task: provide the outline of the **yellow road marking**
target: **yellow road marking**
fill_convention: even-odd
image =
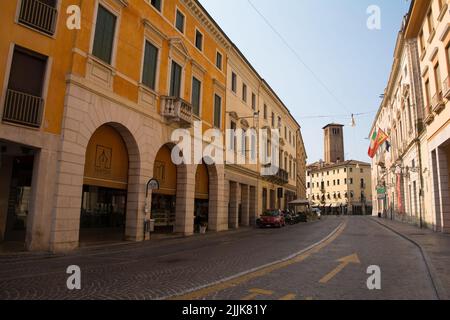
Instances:
[[[351,263],[356,264],[360,264],[360,261],[358,256],[355,252],[355,254],[336,260],[341,263],[333,270],[321,279],[319,282],[323,284],[327,283],[332,279],[346,267]]]
[[[286,301],[290,300],[294,300],[296,298],[296,294],[288,294],[284,296],[279,299],[280,300]]]
[[[252,289],[248,291],[251,293],[240,300],[253,300],[257,297],[262,295],[267,296],[273,295],[274,292],[273,291],[258,289]]]
[[[335,233],[326,240],[317,245],[290,259],[273,264],[237,277],[232,279],[208,286],[182,295],[170,297],[169,300],[195,300],[203,298],[207,296],[242,284],[249,281],[266,275],[272,272],[303,261],[313,254],[318,252],[322,249],[331,244],[334,240],[340,236],[346,227],[347,223],[345,222],[340,224]]]

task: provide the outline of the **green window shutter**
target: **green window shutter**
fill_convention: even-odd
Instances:
[[[182,69],[175,61],[172,62],[171,77],[170,96],[175,97],[180,97],[181,89],[181,77]]]
[[[192,86],[192,101],[193,113],[198,116],[200,115],[200,106],[201,86],[201,82],[197,79],[194,76]]]
[[[158,49],[150,43],[146,41],[145,48],[144,63],[142,80],[143,84],[155,91],[156,74],[157,66],[158,53]]]
[[[116,17],[102,6],[100,5],[98,9],[97,19],[95,33],[93,49],[93,55],[105,62],[111,64],[113,46],[114,40],[116,21]]]
[[[215,99],[214,114],[214,126],[218,128],[222,127],[221,126],[221,114],[222,116],[221,106],[222,100],[221,102],[221,97],[217,95],[215,95]]]

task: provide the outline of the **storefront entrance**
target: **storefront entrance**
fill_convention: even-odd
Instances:
[[[107,242],[124,241],[126,219],[128,179],[128,154],[126,146],[120,134],[112,126],[104,125],[98,129],[92,136],[87,148],[86,157],[80,221],[80,246]]]
[[[92,241],[122,241],[125,229],[126,217],[126,200],[127,194],[126,190],[122,190],[86,185],[83,187],[83,191],[80,226],[80,238]]]
[[[5,205],[6,213],[6,224],[4,228],[4,240],[10,242],[18,242],[25,243],[27,221],[29,217],[29,211],[31,192],[31,188],[34,156],[18,156],[8,159],[11,161],[5,161],[4,164],[11,167],[9,183],[9,187],[7,192],[1,194],[2,201]],[[7,177],[2,175],[2,180],[5,179],[2,183],[8,181]]]

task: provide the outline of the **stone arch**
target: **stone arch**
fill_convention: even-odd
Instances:
[[[155,158],[153,162],[153,178],[157,179],[160,183],[161,190],[151,192],[149,195],[149,199],[152,206],[152,218],[156,218],[160,215],[157,211],[156,204],[153,200],[156,194],[160,197],[165,196],[171,196],[175,203],[174,210],[175,208],[173,225],[170,225],[173,232],[188,235],[193,234],[193,204],[189,203],[194,201],[193,188],[194,180],[192,170],[189,166],[184,164],[176,165],[172,163],[176,171],[174,172],[169,168],[157,167],[161,165],[167,166],[167,164],[158,164],[158,158],[164,149],[171,153],[176,145],[172,142],[168,142],[161,145],[155,155]],[[161,180],[166,178],[171,181],[167,182]],[[166,175],[175,175],[175,177],[171,176],[161,176]],[[171,180],[175,178],[175,182]],[[165,188],[169,190],[164,190]]]
[[[90,91],[70,82],[67,89],[65,112],[62,128],[63,139],[58,153],[57,184],[53,214],[52,236],[50,242],[51,251],[62,251],[71,250],[79,246],[79,240],[81,197],[83,184],[86,150],[90,139],[96,130],[104,125],[111,126],[120,134],[127,148],[129,157],[127,211],[125,235],[125,240],[138,241],[143,240],[145,189],[151,171],[146,162],[142,160],[148,152],[146,136],[151,136],[150,128],[141,115],[112,100],[98,96]]]
[[[203,160],[207,168],[209,180],[209,203],[208,229],[212,231],[222,231],[228,229],[228,217],[225,200],[225,178],[224,165],[218,164],[208,157],[204,157]],[[196,173],[199,165],[196,164],[194,172]]]

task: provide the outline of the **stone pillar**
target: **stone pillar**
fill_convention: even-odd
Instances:
[[[44,149],[37,151],[34,158],[30,205],[29,215],[27,223],[26,240],[26,248],[30,251],[50,251],[51,228],[52,214],[52,210],[54,203],[54,195],[55,191],[57,159],[57,155],[56,151],[51,151]]]
[[[2,157],[1,162],[0,171],[0,175],[3,179],[0,179],[0,241],[4,240],[6,228],[8,212],[8,207],[10,188],[12,172],[13,164],[13,157],[1,156]]]
[[[249,216],[249,186],[247,185],[241,185],[241,207],[242,213],[240,222],[242,226],[247,227],[250,225]]]
[[[448,161],[447,156],[443,148],[439,147],[437,150],[438,181],[438,187],[439,197],[440,201],[439,204],[441,215],[441,224],[442,232],[450,233],[450,205],[449,182]]]
[[[432,206],[434,214],[434,229],[438,232],[442,231],[442,220],[440,202],[439,181],[439,177],[437,151],[433,150],[430,155],[431,168],[432,174],[432,182],[431,186],[432,194]]]
[[[229,228],[232,229],[237,229],[239,226],[239,211],[240,187],[238,183],[234,182],[230,182],[230,195],[229,216]]]
[[[177,168],[177,184],[176,207],[176,218],[174,232],[188,236],[194,234],[194,212],[195,190],[195,166],[191,165],[182,165]]]
[[[255,226],[256,224],[256,220],[258,215],[257,210],[258,205],[257,204],[257,200],[256,187],[250,186],[249,191],[249,222],[251,226]]]
[[[225,175],[224,170],[225,170],[223,165],[209,165],[208,168],[210,182],[209,199],[209,230],[218,232],[220,231],[224,231],[228,229],[227,216],[227,198],[225,194]]]

